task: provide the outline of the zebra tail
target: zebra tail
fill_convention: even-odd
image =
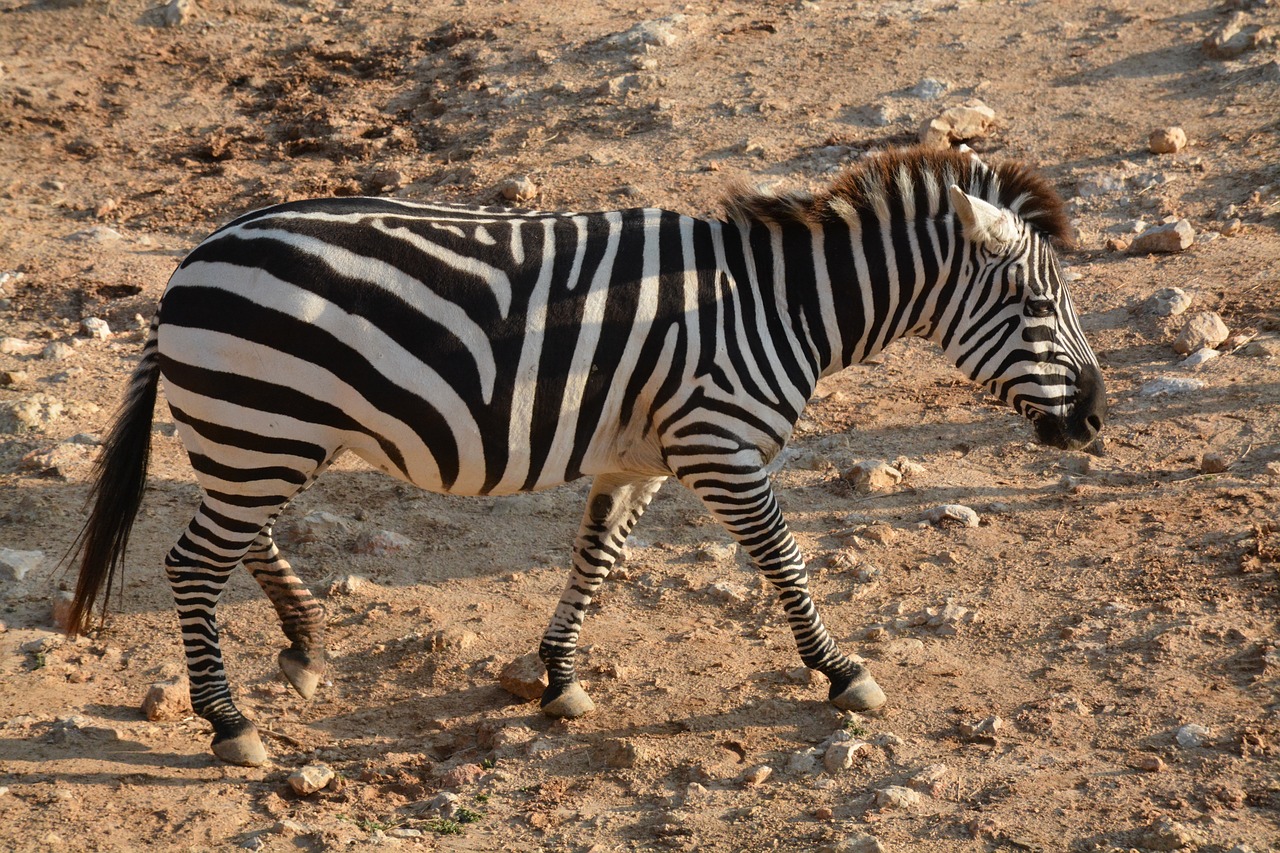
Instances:
[[[72,637],[88,629],[95,603],[105,589],[102,618],[105,623],[112,583],[122,562],[134,522],[144,495],[150,452],[151,427],[159,377],[157,340],[158,314],[152,322],[140,362],[134,372],[123,403],[110,430],[96,464],[95,478],[86,504],[93,504],[88,520],[70,549],[66,560],[71,561],[82,554],[75,594],[64,629]]]

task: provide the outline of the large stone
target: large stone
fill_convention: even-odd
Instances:
[[[1229,329],[1216,312],[1200,312],[1191,316],[1173,343],[1173,349],[1179,354],[1188,355],[1206,347],[1213,348],[1225,341],[1230,335]]]
[[[925,520],[936,526],[978,527],[980,523],[979,514],[971,508],[963,505],[955,504],[947,504],[932,508],[925,513]]]
[[[908,810],[917,806],[923,801],[920,793],[912,789],[900,786],[889,786],[874,793],[874,804],[882,808]]]
[[[154,683],[150,686],[142,704],[142,711],[147,720],[154,721],[174,721],[183,719],[194,713],[190,703],[189,688],[186,678],[180,676],[171,679]]]
[[[941,115],[926,122],[919,132],[920,141],[928,147],[947,149],[954,145],[985,137],[993,126],[995,119],[995,111],[979,100],[970,100],[966,104],[945,110]]]
[[[1136,253],[1175,253],[1184,251],[1195,242],[1195,230],[1185,218],[1174,222],[1152,227],[1137,236],[1131,244],[1131,250]]]
[[[499,677],[501,687],[514,695],[529,701],[540,699],[549,682],[544,664],[535,651],[521,656],[508,663],[502,670]]]
[[[858,491],[866,493],[887,491],[895,487],[901,482],[903,475],[902,471],[882,460],[866,460],[857,463],[844,474],[844,478],[853,484]]]
[[[1173,126],[1155,130],[1149,135],[1148,145],[1151,152],[1157,154],[1167,154],[1176,153],[1185,148],[1188,142],[1185,131],[1180,127]]]

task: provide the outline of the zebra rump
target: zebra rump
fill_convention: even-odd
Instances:
[[[392,476],[436,492],[479,495],[527,492],[591,475],[593,484],[573,551],[573,569],[539,647],[550,680],[540,703],[548,715],[576,718],[594,707],[576,677],[574,658],[586,610],[648,503],[669,476],[691,489],[776,588],[804,664],[828,676],[830,700],[843,709],[875,710],[886,698],[867,670],[839,650],[814,607],[803,557],[777,504],[765,467],[786,443],[819,378],[872,357],[898,338],[916,336],[934,341],[963,372],[1031,421],[1040,440],[1061,447],[1086,447],[1102,429],[1107,400],[1097,361],[1080,328],[1056,259],[1069,231],[1061,202],[1046,181],[1018,163],[989,167],[970,154],[909,149],[870,157],[816,195],[739,193],[728,201],[724,220],[704,220],[656,209],[555,214],[368,198],[297,201],[246,214],[213,233],[184,259],[170,280],[97,470],[89,520],[75,547],[83,552],[69,630],[81,631],[120,567],[145,484],[151,419],[159,380],[203,493],[194,516],[165,559],[186,652],[193,708],[214,725],[213,752],[228,762],[253,765],[267,760],[256,728],[234,705],[218,639],[216,606],[230,571],[243,563],[269,596],[288,642],[278,664],[300,695],[311,697],[326,672],[322,609],[278,550],[271,529],[281,511],[340,455],[351,451]]]

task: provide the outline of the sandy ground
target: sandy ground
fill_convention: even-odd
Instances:
[[[454,3],[204,0],[181,22],[140,0],[0,0],[0,325],[12,351],[0,355],[0,406],[29,413],[0,436],[0,548],[44,554],[33,568],[0,576],[0,850],[256,849],[629,850],[1280,850],[1280,623],[1277,618],[1280,541],[1280,91],[1275,2],[852,2],[644,4],[461,0]],[[497,684],[504,665],[534,649],[562,585],[587,484],[511,499],[462,499],[423,494],[350,463],[339,465],[293,507],[293,561],[327,606],[333,682],[303,703],[275,673],[276,620],[246,573],[223,600],[224,642],[240,706],[269,731],[270,766],[246,770],[214,761],[202,719],[147,722],[138,706],[151,683],[181,673],[179,638],[159,563],[196,503],[196,488],[164,407],[157,412],[151,485],[130,554],[120,608],[101,631],[68,643],[50,625],[60,557],[81,525],[90,462],[140,347],[139,333],[174,265],[205,233],[242,211],[289,198],[356,193],[494,203],[507,179],[528,178],[542,207],[588,209],[651,205],[710,215],[733,179],[814,189],[868,150],[914,140],[923,122],[975,97],[996,111],[996,125],[973,143],[985,156],[1037,163],[1069,200],[1081,247],[1066,255],[1078,308],[1105,370],[1113,408],[1104,455],[1065,454],[1033,445],[1027,425],[965,382],[931,347],[915,341],[823,382],[775,476],[781,500],[813,567],[815,596],[838,640],[870,661],[891,702],[880,716],[840,716],[800,665],[778,605],[687,493],[664,487],[587,623],[582,667],[598,711],[574,723],[553,723]],[[1233,335],[1204,366],[1186,367],[1171,345],[1190,315],[1215,310]],[[1196,243],[1175,255],[1125,251],[1138,220],[1153,223],[1186,218]],[[840,476],[859,460],[901,457],[918,466],[892,491],[861,494]],[[978,528],[922,526],[925,511],[949,502],[978,510]],[[319,762],[338,774],[323,791],[300,797],[285,777]],[[1154,317],[1147,299],[1171,286],[1193,298],[1185,315]],[[1147,150],[1150,132],[1181,125],[1190,146],[1158,157]],[[865,742],[848,768],[824,759],[842,738]],[[408,537],[392,554],[367,547],[380,530]],[[295,521],[323,509],[342,521],[312,532]],[[88,316],[108,322],[105,340],[80,330]]]

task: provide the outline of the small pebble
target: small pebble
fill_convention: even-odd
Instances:
[[[773,774],[773,769],[768,765],[759,765],[750,769],[743,774],[742,779],[743,784],[749,787],[754,787],[763,784]]]
[[[1145,772],[1153,772],[1151,773],[1162,772],[1166,767],[1165,763],[1159,756],[1147,755],[1138,760],[1137,768]]]
[[[1186,724],[1177,729],[1174,736],[1178,745],[1184,748],[1194,748],[1203,745],[1210,735],[1209,729],[1197,724]]]
[[[1202,456],[1200,464],[1200,472],[1206,474],[1214,474],[1226,472],[1230,466],[1231,462],[1230,458],[1225,454],[1218,452],[1208,452]]]
[[[534,200],[539,193],[539,189],[533,181],[525,175],[506,180],[499,185],[499,192],[505,200],[523,204]]]
[[[82,320],[80,326],[80,331],[87,336],[101,340],[105,340],[111,336],[111,331],[109,325],[102,319],[95,317],[89,317]]]
[[[900,786],[889,786],[875,792],[874,799],[875,805],[883,808],[900,809],[907,810],[919,805],[923,801],[920,793],[912,789]]]
[[[304,796],[314,793],[324,788],[335,776],[334,770],[323,764],[306,765],[292,773],[287,778],[288,783],[295,793]]]
[[[1174,316],[1182,314],[1191,306],[1194,298],[1181,288],[1173,287],[1159,289],[1149,297],[1143,304],[1143,310],[1146,314],[1159,317]]]

